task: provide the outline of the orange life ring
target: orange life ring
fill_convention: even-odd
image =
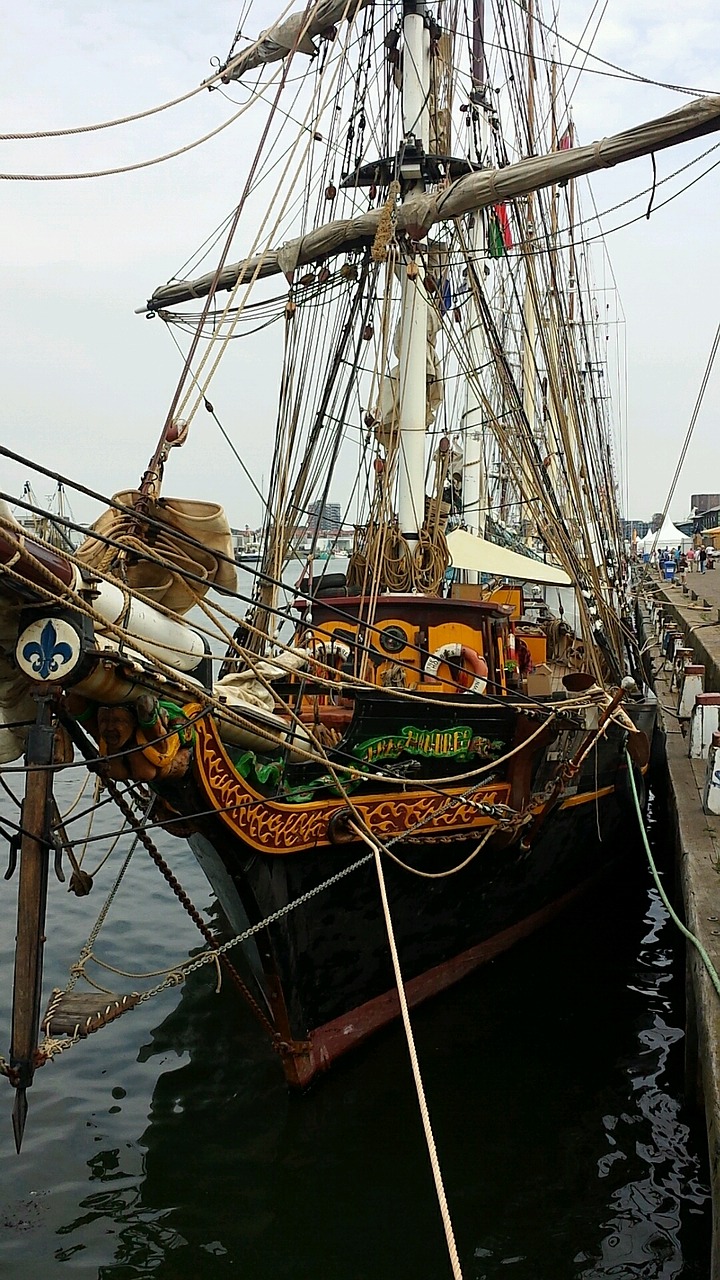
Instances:
[[[437,675],[441,663],[459,659],[463,662],[473,677],[467,691],[474,693],[484,693],[487,685],[488,667],[485,659],[474,650],[468,646],[457,643],[449,643],[439,648],[429,655],[424,667],[424,674],[432,676]]]

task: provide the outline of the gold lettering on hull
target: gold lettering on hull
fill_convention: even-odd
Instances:
[[[472,735],[473,731],[468,725],[445,730],[419,729],[411,724],[402,728],[399,733],[368,739],[354,747],[353,753],[361,760],[373,763],[383,759],[394,759],[403,754],[433,758],[452,757],[468,761],[475,754],[487,760],[499,756],[504,748],[502,740]]]
[[[334,814],[348,806],[342,796],[310,801],[305,805],[287,804],[264,797],[236,772],[222,744],[212,721],[200,720],[197,725],[195,760],[196,777],[221,820],[246,844],[261,852],[282,855],[329,845],[328,824]],[[477,788],[471,803],[461,798],[464,788],[453,788],[444,793],[413,792],[407,791],[394,795],[353,796],[353,805],[370,830],[382,840],[400,834],[422,821],[422,838],[435,834],[473,832],[484,828],[494,820],[478,812],[477,805],[507,804],[510,790],[509,783],[500,782]],[[454,794],[458,802],[446,805]]]

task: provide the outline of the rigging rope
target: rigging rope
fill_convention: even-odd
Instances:
[[[52,174],[0,173],[0,180],[13,181],[46,182],[93,179],[124,174],[140,170],[160,164],[189,152],[218,135],[242,116],[257,99],[261,98],[277,77],[279,70],[266,85],[234,114],[221,124],[198,139],[157,157],[117,167],[100,170],[75,173]]]
[[[165,111],[190,99],[203,91],[221,78],[221,73],[217,72],[191,90],[175,98],[145,110],[107,121],[60,129],[26,132],[0,133],[0,141],[21,141],[65,137],[104,130],[140,120]]]
[[[555,38],[570,46],[579,52],[635,81],[691,95],[710,95],[716,90],[699,89],[668,82],[662,82],[631,71],[583,48],[578,44],[558,31],[557,26],[551,26],[543,21],[536,13],[533,20]],[[512,0],[513,4],[525,15],[527,11],[524,0]]]
[[[137,121],[162,112],[192,98],[222,79],[239,59],[235,58],[226,62],[225,66],[203,81],[196,87],[184,94],[158,105],[139,112],[102,122],[53,130],[49,130],[0,134],[0,141],[31,140],[70,136],[102,130]],[[263,31],[238,57],[247,55],[253,48],[257,48],[266,37]],[[289,0],[284,9],[275,21],[275,25],[280,23],[291,8],[295,0]]]
[[[664,524],[697,421],[714,364],[720,342],[720,325],[719,323],[712,345],[688,428],[664,506],[662,515]],[[655,550],[660,530],[657,530],[651,551]]]

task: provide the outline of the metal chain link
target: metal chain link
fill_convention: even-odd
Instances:
[[[285,916],[366,863],[372,861],[374,855],[370,853],[359,859],[276,911],[214,949],[205,952],[193,962],[178,967],[178,972],[170,975],[163,982],[141,994],[137,1003],[141,1004],[168,988],[177,985],[190,974],[227,953],[231,949],[247,940],[262,930]]]
[[[161,983],[139,995],[137,1002],[128,1008],[137,1007],[165,990],[178,985],[192,973],[209,963],[215,963],[227,952],[285,916],[363,865],[371,861],[374,855],[369,853],[306,892],[296,899],[216,948],[205,952],[193,962],[180,966]],[[38,1050],[47,1059],[56,1056],[79,1042],[84,1036],[75,1035],[61,1039],[48,1036]],[[10,1075],[9,1063],[0,1055],[0,1074]]]

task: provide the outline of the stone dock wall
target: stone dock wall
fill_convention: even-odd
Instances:
[[[646,575],[639,586],[640,621],[646,637],[645,668],[659,700],[658,737],[652,759],[657,779],[667,798],[667,814],[671,829],[669,834],[677,853],[677,882],[682,898],[685,925],[701,943],[716,971],[720,972],[720,817],[703,810],[708,752],[690,757],[691,720],[686,714],[702,681],[705,693],[720,693],[720,570],[709,574],[686,575],[686,583],[667,583],[654,574]],[[686,1088],[689,1100],[704,1108],[707,1132],[713,1216],[711,1280],[720,1280],[720,998],[696,947],[687,943]],[[664,622],[679,634],[664,653],[656,632],[658,614]],[[683,669],[689,667],[695,674],[688,678],[686,697],[682,706]],[[685,650],[674,660],[674,648]]]

